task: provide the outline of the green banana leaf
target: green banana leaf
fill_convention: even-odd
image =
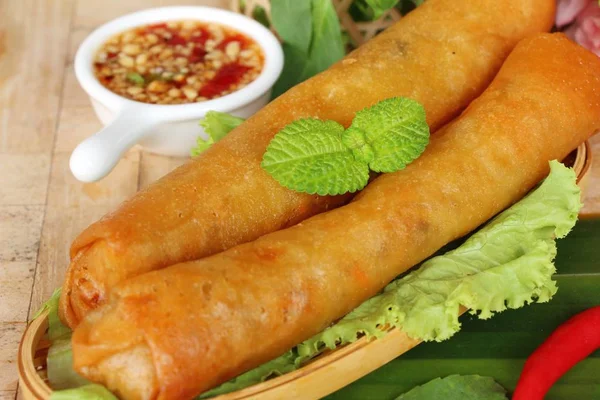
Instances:
[[[558,292],[549,303],[535,304],[516,310],[510,310],[499,314],[488,320],[481,320],[465,314],[461,319],[463,325],[461,331],[452,338],[442,343],[424,343],[361,379],[327,397],[328,400],[391,400],[414,387],[425,383],[437,377],[443,377],[453,374],[477,374],[492,377],[510,392],[514,390],[525,360],[545,339],[554,329],[573,315],[590,307],[600,305],[600,219],[584,219],[579,221],[571,233],[564,239],[558,241],[558,255],[556,260]],[[600,399],[600,350],[576,366],[557,382],[547,396],[546,400]]]

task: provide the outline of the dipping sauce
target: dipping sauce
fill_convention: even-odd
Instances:
[[[199,102],[220,97],[240,89],[254,80],[261,73],[264,63],[264,53],[258,44],[247,36],[229,27],[220,24],[195,21],[172,21],[134,28],[119,34],[107,41],[98,51],[94,63],[94,71],[97,78],[104,86],[115,93],[136,101],[158,104],[179,104]]]

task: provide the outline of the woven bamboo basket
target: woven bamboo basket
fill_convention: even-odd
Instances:
[[[410,338],[399,329],[392,329],[383,338],[370,341],[363,338],[354,343],[323,354],[305,366],[295,371],[236,392],[215,397],[215,400],[311,400],[323,397],[339,389],[364,376],[418,345],[419,341]],[[22,338],[18,353],[18,366],[21,389],[25,400],[46,400],[50,398],[52,390],[48,383],[46,371],[46,359],[50,343],[47,338],[48,319],[46,311],[28,325]],[[590,144],[586,141],[565,159],[566,164],[573,166],[577,175],[577,181],[583,192],[586,186],[592,161],[592,156]]]

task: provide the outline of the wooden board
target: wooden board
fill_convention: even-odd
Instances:
[[[74,0],[49,1],[45,0],[6,0],[0,2],[0,94],[0,296],[0,399],[15,399],[18,377],[16,369],[17,344],[26,326],[44,216],[49,172],[61,98],[65,66]]]

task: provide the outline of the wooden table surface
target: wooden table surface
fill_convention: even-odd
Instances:
[[[19,341],[28,320],[55,288],[61,285],[68,259],[68,249],[75,236],[84,228],[140,189],[180,164],[185,160],[154,155],[135,149],[131,150],[108,177],[98,183],[83,184],[75,180],[68,169],[68,159],[73,148],[83,139],[101,128],[87,97],[76,81],[73,69],[73,58],[80,41],[97,26],[120,15],[140,9],[163,5],[200,4],[227,6],[226,0],[28,0],[0,0],[0,47],[0,400],[18,398],[16,354]],[[585,198],[585,213],[600,213],[600,134],[593,140],[596,162]]]

